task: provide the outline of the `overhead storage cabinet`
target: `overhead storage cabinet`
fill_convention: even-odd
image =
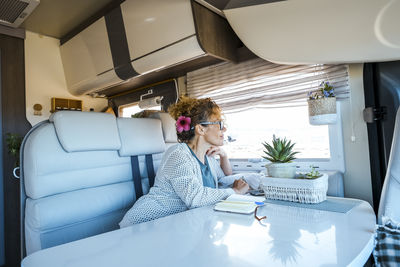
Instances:
[[[75,95],[81,95],[100,88],[104,88],[118,83],[122,81],[115,73],[113,69],[113,62],[104,17],[102,17],[60,47],[61,54],[68,90]]]
[[[97,92],[127,80],[128,85],[136,77],[163,69],[173,70],[173,66],[209,56],[213,59],[236,60],[235,50],[239,41],[226,21],[221,17],[195,2],[188,0],[148,0],[144,1],[126,0],[119,6],[111,11],[74,37],[61,45],[61,51],[65,74],[69,91],[75,95],[87,94]]]
[[[190,0],[171,0],[167,1],[153,0],[147,0],[145,1],[126,1],[121,4],[121,8],[124,22],[129,50],[134,70],[142,74],[179,63],[205,54],[205,53],[200,47],[197,41],[195,28]]]
[[[248,1],[248,6],[240,5],[240,1],[230,1],[224,11],[225,16],[236,33],[247,47],[255,54],[264,59],[275,63],[295,65],[300,64],[327,64],[377,62],[400,60],[400,37],[399,33],[400,17],[400,1],[385,0],[381,1],[369,0],[309,0],[307,1],[257,1]]]

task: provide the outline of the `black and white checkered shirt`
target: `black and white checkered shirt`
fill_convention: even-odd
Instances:
[[[373,252],[375,263],[377,267],[396,266],[400,266],[400,230],[399,225],[394,224],[392,221],[388,220],[384,225],[377,225],[375,236],[375,248]]]

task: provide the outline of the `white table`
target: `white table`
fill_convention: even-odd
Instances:
[[[267,215],[264,226],[255,220],[253,215],[246,215],[216,212],[210,207],[199,208],[156,220],[54,247],[36,252],[25,258],[20,265],[24,267],[97,266],[219,266],[343,266],[363,266],[373,249],[373,237],[375,222],[375,215],[370,205],[363,201],[347,213],[340,213],[270,204],[260,208],[257,215]]]

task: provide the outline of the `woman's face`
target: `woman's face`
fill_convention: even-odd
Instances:
[[[221,146],[223,145],[224,137],[224,132],[226,132],[226,129],[224,125],[221,131],[220,126],[219,124],[210,124],[208,125],[203,125],[204,129],[204,139],[210,144],[216,146]],[[209,118],[208,122],[217,122],[222,121],[222,119],[220,115],[213,115]]]

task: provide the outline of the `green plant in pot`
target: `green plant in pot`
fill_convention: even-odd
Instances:
[[[8,153],[14,157],[15,162],[14,166],[13,173],[15,177],[19,178],[19,167],[20,163],[19,159],[20,155],[20,149],[23,138],[19,135],[15,133],[7,133],[6,136],[6,142],[8,149]]]
[[[310,167],[310,171],[307,173],[300,173],[297,178],[306,179],[315,179],[320,177],[323,175],[317,170],[315,169],[317,168],[311,165]]]
[[[295,144],[285,138],[277,138],[273,135],[272,145],[266,142],[262,143],[265,149],[264,152],[267,155],[262,157],[268,160],[272,163],[267,164],[266,167],[268,171],[269,176],[273,177],[286,178],[294,178],[296,174],[296,163],[292,161],[297,158],[294,156],[299,153],[292,150]]]
[[[15,161],[15,167],[18,167],[19,165],[19,159],[20,149],[22,141],[23,138],[17,134],[15,133],[7,133],[6,136],[6,141],[8,148],[8,153],[14,157]]]

